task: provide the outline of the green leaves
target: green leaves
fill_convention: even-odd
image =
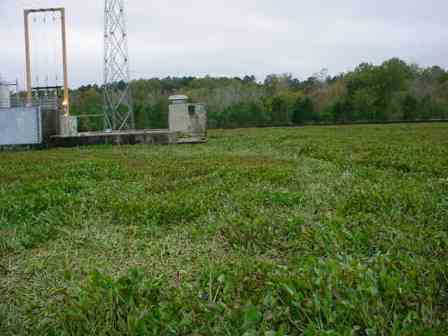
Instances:
[[[0,154],[0,334],[9,335],[283,335],[447,335],[448,284],[446,219],[448,215],[447,126],[443,124],[213,131],[210,142],[204,146],[170,147],[147,146],[107,147]]]

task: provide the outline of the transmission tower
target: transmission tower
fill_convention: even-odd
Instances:
[[[104,113],[105,125],[107,129],[115,130],[130,129],[134,128],[134,116],[130,89],[129,85],[130,79],[130,73],[128,51],[126,24],[124,9],[124,0],[105,0],[105,9],[104,54]]]

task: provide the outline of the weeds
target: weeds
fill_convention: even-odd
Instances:
[[[209,143],[203,146],[161,147],[156,146],[102,147],[34,152],[0,153],[0,334],[7,335],[332,335],[448,335],[448,211],[448,130],[445,124],[369,126],[213,131]]]

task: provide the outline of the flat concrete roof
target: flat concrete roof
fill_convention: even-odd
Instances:
[[[52,136],[52,138],[65,138],[88,137],[94,137],[117,136],[134,135],[157,134],[168,134],[173,133],[166,129],[149,129],[145,130],[125,130],[119,131],[115,130],[110,132],[103,131],[85,132],[79,132],[78,134],[69,136],[59,135]]]
[[[169,100],[172,101],[184,100],[188,100],[189,98],[188,96],[184,95],[173,95],[169,97]]]
[[[75,135],[66,136],[58,135],[51,137],[49,145],[51,147],[74,147],[90,145],[99,145],[103,144],[120,145],[151,144],[195,144],[204,143],[207,141],[205,138],[193,137],[178,139],[176,132],[172,132],[167,129],[148,129],[146,130],[130,130],[106,132],[82,132]]]

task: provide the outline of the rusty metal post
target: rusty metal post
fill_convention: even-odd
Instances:
[[[27,105],[31,106],[32,104],[32,84],[31,67],[30,44],[29,21],[29,15],[30,11],[28,10],[24,10],[24,18],[25,36],[25,40],[26,62],[26,75],[27,97]]]
[[[62,37],[63,66],[64,88],[64,95],[63,104],[64,114],[65,116],[69,116],[70,112],[70,101],[69,97],[68,76],[67,53],[66,27],[65,12],[65,8],[60,8],[61,14]]]

